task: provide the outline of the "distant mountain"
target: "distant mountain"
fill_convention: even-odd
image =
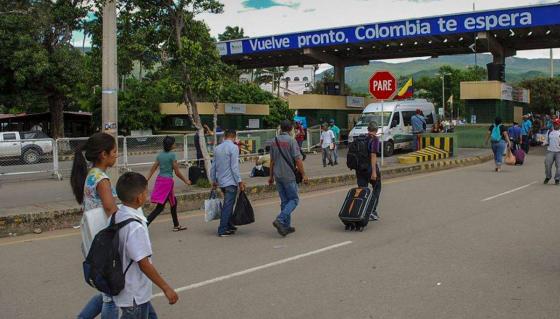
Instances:
[[[398,77],[412,77],[416,79],[435,76],[441,66],[448,65],[454,68],[463,69],[475,65],[475,56],[472,54],[466,55],[443,56],[438,58],[432,58],[400,63],[391,63],[376,61],[371,61],[369,65],[363,66],[350,67],[346,69],[346,83],[351,87],[354,92],[367,93],[368,88],[367,83],[370,76],[377,70],[388,70],[394,73]],[[545,76],[549,75],[550,59],[530,59],[511,57],[506,59],[506,80],[510,83],[516,83],[525,79]],[[492,56],[488,54],[478,54],[476,58],[476,64],[486,69],[486,64],[492,62]],[[560,74],[560,60],[555,60],[555,75]],[[322,73],[315,78],[319,81],[322,77]]]

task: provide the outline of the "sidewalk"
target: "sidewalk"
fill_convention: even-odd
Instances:
[[[9,225],[21,225],[20,233],[29,231],[30,224],[45,229],[64,228],[76,223],[76,216],[81,208],[75,201],[69,185],[69,178],[62,181],[52,180],[5,182],[0,185],[0,237],[6,234]],[[415,174],[426,171],[438,170],[480,163],[491,159],[491,152],[486,149],[459,149],[456,156],[452,159],[409,165],[399,164],[397,158],[399,154],[385,159],[382,174],[387,178]],[[310,185],[302,187],[302,191],[312,191],[337,186],[354,184],[354,172],[346,168],[346,150],[341,150],[339,157],[339,166],[323,168],[320,154],[309,154],[305,162],[306,172],[312,181]],[[180,206],[180,211],[198,209],[207,195],[208,190],[186,185],[176,179],[176,192]],[[264,177],[249,178],[249,174],[255,163],[249,162],[241,163],[242,177],[248,187],[249,195],[254,198],[264,198],[272,196],[267,184],[268,178]],[[153,186],[155,178],[152,178],[149,187]],[[138,171],[144,175],[148,171]]]

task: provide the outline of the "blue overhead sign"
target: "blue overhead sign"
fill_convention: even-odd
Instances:
[[[403,39],[430,36],[441,36],[462,33],[534,27],[560,24],[560,4],[517,8],[442,16],[354,26],[305,32],[229,41],[216,43],[221,56],[258,53],[284,50],[308,48],[349,44],[358,44],[379,41]]]

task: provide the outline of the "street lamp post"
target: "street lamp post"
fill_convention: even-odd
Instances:
[[[452,73],[447,73],[441,72],[443,73],[438,73],[435,75],[439,75],[442,81],[442,100],[443,116],[444,121],[445,119],[445,77],[446,75],[450,75]]]

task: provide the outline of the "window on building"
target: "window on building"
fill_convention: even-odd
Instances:
[[[294,77],[294,81],[293,79],[294,82],[299,82],[300,80],[300,78],[298,77]]]
[[[309,80],[309,78],[307,77],[303,77],[303,81],[306,82],[310,81]]]

